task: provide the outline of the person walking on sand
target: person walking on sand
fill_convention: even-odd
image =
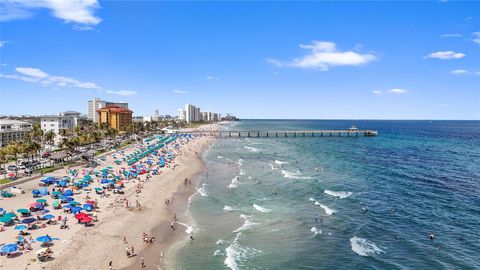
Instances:
[[[127,244],[127,242],[128,244],[127,239],[125,235],[123,238],[123,244]]]
[[[110,270],[114,269],[112,267],[113,261],[110,261],[109,264],[109,270]]]
[[[144,268],[145,266],[144,259],[142,256],[141,261],[141,267]]]

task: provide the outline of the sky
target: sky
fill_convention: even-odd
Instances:
[[[191,102],[205,111],[231,113],[241,118],[286,119],[480,119],[480,2],[434,1],[399,2],[249,1],[186,1],[2,0],[0,4],[0,115],[28,114],[41,115],[73,110],[86,113],[87,101],[96,97],[109,101],[128,102],[135,115],[151,115],[156,108],[163,114],[177,115],[177,109]]]

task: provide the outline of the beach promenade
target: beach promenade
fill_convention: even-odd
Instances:
[[[53,210],[51,205],[54,200],[48,196],[43,196],[50,205],[46,207],[55,218],[67,216],[68,229],[59,229],[62,222],[33,230],[23,230],[31,234],[30,252],[25,250],[12,257],[0,256],[0,268],[5,269],[109,269],[111,261],[111,269],[140,269],[143,257],[144,269],[166,269],[162,259],[167,259],[169,247],[180,240],[186,240],[191,236],[186,233],[188,219],[183,215],[188,203],[188,199],[195,191],[195,176],[203,171],[204,167],[201,157],[202,153],[216,138],[205,136],[199,136],[188,139],[178,139],[171,144],[165,146],[165,151],[171,151],[175,157],[163,167],[150,167],[151,171],[140,175],[136,178],[122,179],[124,185],[123,194],[114,194],[112,189],[104,195],[83,191],[74,192],[73,199],[83,205],[85,200],[95,200],[98,207],[87,214],[94,220],[89,227],[78,223],[73,214],[65,214],[63,208]],[[39,198],[32,198],[32,191],[39,188],[39,181],[35,180],[19,185],[26,192],[11,198],[1,198],[0,205],[7,212],[13,211],[20,216],[16,209],[27,208]],[[42,248],[41,243],[34,239],[44,235],[49,235],[54,239],[50,248],[53,252],[54,259],[41,263],[37,258],[36,251]],[[4,231],[0,232],[1,245],[15,243],[19,230],[14,229],[17,225],[4,226]],[[129,166],[124,162],[117,164],[120,152],[106,157],[101,167],[110,166],[113,174]],[[132,145],[123,150],[123,157],[139,149],[140,145]],[[93,190],[102,187],[99,177],[93,177],[94,181],[89,187]],[[61,178],[67,175],[66,170],[59,170],[47,175],[54,177]],[[145,234],[156,239],[151,243],[145,243],[144,238]],[[216,125],[206,125],[199,128],[208,130],[217,129]],[[146,158],[139,160],[136,164],[145,164]],[[84,168],[76,167],[70,169],[82,172]],[[153,169],[159,169],[157,176],[152,174]],[[132,256],[127,258],[126,253],[127,247]],[[36,212],[32,217],[36,218]]]

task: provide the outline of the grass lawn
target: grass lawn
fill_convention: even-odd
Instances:
[[[0,184],[6,184],[11,182],[11,180],[9,179],[0,179]]]

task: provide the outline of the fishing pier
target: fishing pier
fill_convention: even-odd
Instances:
[[[217,137],[220,138],[243,138],[241,137],[250,138],[277,138],[300,137],[369,137],[377,136],[379,131],[371,130],[354,130],[348,129],[346,130],[289,130],[281,131],[277,130],[269,131],[235,131],[231,130],[213,131],[198,131],[200,130],[192,131],[183,131],[178,133],[182,134],[183,133],[204,135]]]

